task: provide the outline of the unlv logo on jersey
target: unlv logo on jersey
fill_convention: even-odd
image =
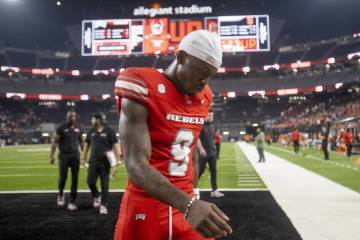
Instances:
[[[162,94],[164,94],[166,92],[165,85],[163,84],[158,84],[158,92]]]

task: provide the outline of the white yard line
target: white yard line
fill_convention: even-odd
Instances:
[[[314,173],[309,171],[273,154],[265,152],[266,163],[257,164],[258,155],[255,147],[246,143],[242,142],[239,145],[278,203],[282,208],[290,219],[301,236],[306,240],[341,240],[358,239],[359,233],[360,199],[360,194],[352,190]]]

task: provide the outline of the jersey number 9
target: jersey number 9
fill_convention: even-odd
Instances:
[[[192,131],[193,130],[186,129],[183,129],[179,130],[173,143],[171,147],[171,151],[173,158],[169,165],[169,171],[171,176],[179,176],[177,177],[185,176],[186,172],[188,168],[190,157],[189,157],[191,150],[190,146],[191,146],[194,140],[194,135]]]

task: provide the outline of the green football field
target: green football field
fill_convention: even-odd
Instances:
[[[57,181],[58,173],[57,162],[53,165],[49,165],[49,157],[50,145],[30,145],[26,146],[13,146],[0,148],[0,191],[57,190]],[[239,148],[234,143],[223,143],[221,151],[221,158],[218,162],[218,188],[247,189],[262,189],[266,188],[263,183]],[[124,165],[121,165],[116,179],[110,182],[110,188],[119,190],[125,188],[127,181],[127,175]],[[86,183],[87,169],[81,167],[79,177],[79,189],[87,190],[88,188]],[[207,169],[199,183],[200,188],[210,188],[210,180],[208,171]],[[66,189],[69,189],[70,185],[71,175],[69,170]]]
[[[0,148],[0,191],[57,190],[57,162],[53,165],[49,165],[49,145],[30,145],[26,146],[15,146]],[[352,189],[360,193],[360,165],[357,165],[354,160],[350,161],[345,156],[334,153],[330,153],[330,161],[326,161],[322,160],[322,152],[316,149],[306,149],[302,148],[299,156],[294,154],[291,147],[283,147],[276,144],[265,147],[265,150],[302,167]],[[249,189],[266,189],[265,185],[255,171],[243,153],[235,143],[223,143],[221,150],[221,157],[218,163],[218,187],[224,189]],[[110,182],[111,189],[121,190],[126,186],[127,176],[124,165],[121,165],[116,179]],[[88,189],[86,182],[87,169],[81,167],[79,179],[79,189],[86,190]],[[210,179],[208,169],[200,180],[199,187],[203,189],[210,189]],[[70,173],[69,171],[66,189],[70,188]],[[270,160],[267,164],[271,164]]]
[[[269,146],[265,146],[265,151],[272,153],[291,162],[340,184],[349,188],[355,191],[360,192],[360,165],[356,164],[355,161],[358,156],[353,156],[353,160],[349,160],[346,156],[333,152],[330,153],[330,160],[327,161],[323,160],[323,154],[321,150],[310,148],[301,148],[299,155],[295,155],[291,146],[285,147],[276,144]]]

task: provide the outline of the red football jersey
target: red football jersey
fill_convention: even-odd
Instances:
[[[300,133],[296,130],[291,133],[291,138],[293,141],[298,140],[296,141],[300,140]]]
[[[118,98],[118,109],[120,113],[121,107],[121,99],[124,97],[142,104],[147,108],[149,113],[147,121],[148,125],[152,148],[149,163],[169,179],[169,181],[188,194],[192,193],[193,189],[193,175],[192,156],[194,152],[199,134],[205,121],[212,99],[212,93],[208,84],[203,91],[192,96],[185,95],[178,91],[173,83],[164,75],[153,68],[128,68],[119,75],[115,84],[115,93]],[[131,190],[143,191],[140,187],[136,185],[129,180],[127,188]]]

